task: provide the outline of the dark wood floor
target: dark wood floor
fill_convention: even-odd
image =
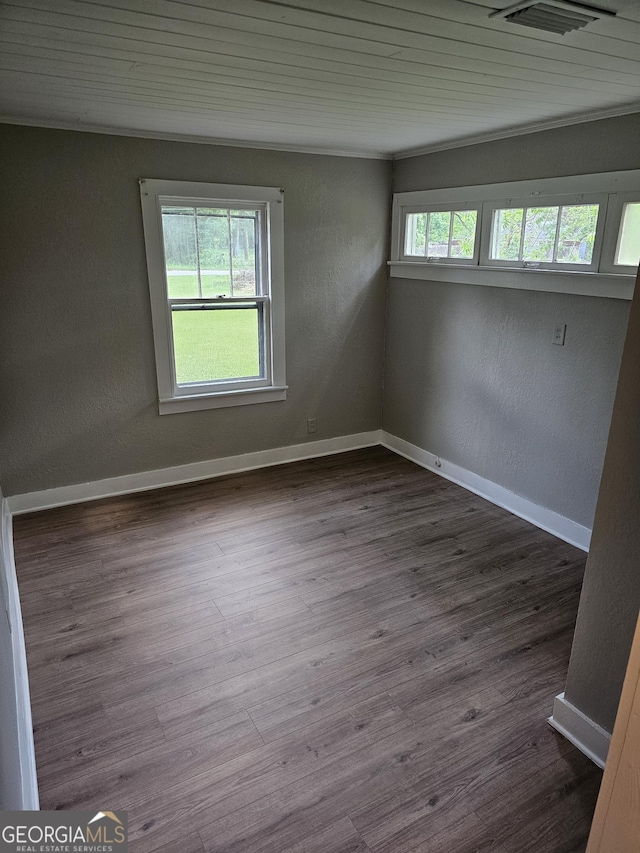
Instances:
[[[380,447],[169,489],[14,518],[16,557],[25,622],[42,808],[128,809],[133,853],[475,853],[565,853],[583,851],[600,779],[600,771],[546,724],[554,695],[563,690],[585,554]]]

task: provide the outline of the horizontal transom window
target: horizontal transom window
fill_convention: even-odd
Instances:
[[[479,284],[629,298],[629,285],[622,279],[635,275],[640,259],[640,170],[410,192],[395,194],[393,203],[391,267],[393,276],[474,283],[474,268],[483,271],[475,276]],[[536,273],[564,273],[564,278],[532,276]],[[447,264],[452,268],[438,273],[426,270]],[[599,280],[588,281],[581,276],[600,276]],[[608,286],[604,277],[612,279]]]
[[[462,261],[473,261],[476,252],[478,209],[453,209],[451,210],[426,210],[407,213],[405,228],[405,256],[410,257],[421,257],[431,261],[449,260]]]
[[[532,267],[561,265],[566,269],[570,265],[585,268],[592,267],[600,206],[599,202],[590,204],[544,205],[499,208],[493,209],[491,221],[491,239],[488,260],[519,264]]]

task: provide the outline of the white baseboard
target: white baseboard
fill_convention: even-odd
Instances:
[[[7,498],[9,509],[12,514],[19,514],[82,502],[212,478],[254,469],[339,453],[379,444],[480,496],[583,550],[588,551],[591,533],[589,529],[553,511],[540,506],[492,482],[446,460],[440,460],[433,454],[387,432],[377,430],[367,432],[188,464],[12,496]]]
[[[10,772],[11,778],[3,779],[4,787],[11,786],[11,797],[13,802],[17,802],[22,810],[39,810],[39,803],[27,663],[22,620],[14,558],[11,514],[6,500],[0,495],[0,569],[2,573],[0,583],[4,607],[9,624],[12,658],[2,670],[2,692],[9,697],[12,720],[2,720],[2,726],[13,730],[12,743],[13,756],[0,755],[4,772]],[[0,618],[5,619],[5,614],[0,612]]]
[[[566,738],[598,766],[604,769],[611,739],[611,734],[597,724],[577,708],[567,701],[563,692],[554,699],[553,715],[547,719],[550,725]]]
[[[505,509],[517,516],[577,547],[588,553],[591,535],[591,530],[572,520],[516,494],[499,485],[455,464],[439,458],[435,455],[388,432],[381,431],[381,440],[382,445],[427,469],[451,481]]]
[[[250,470],[334,454],[380,444],[380,430],[366,432],[217,459],[203,461],[167,468],[120,476],[91,482],[60,487],[34,492],[9,496],[7,500],[12,514],[19,514],[71,504],[202,480]]]

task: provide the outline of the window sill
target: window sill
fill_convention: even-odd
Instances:
[[[488,266],[424,263],[408,261],[388,261],[391,278],[399,278],[445,282],[535,291],[551,292],[629,300],[633,299],[634,285],[634,276],[593,272],[529,269],[518,269]]]
[[[274,386],[266,388],[246,389],[208,394],[184,396],[159,400],[159,415],[238,406],[285,400],[288,386]]]

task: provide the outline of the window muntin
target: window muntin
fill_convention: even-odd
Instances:
[[[285,399],[284,368],[284,312],[282,191],[276,188],[234,186],[143,180],[141,186],[161,413]]]
[[[418,258],[428,261],[463,263],[473,263],[477,257],[479,207],[468,207],[453,208],[444,206],[438,209],[434,208],[406,210],[404,217],[404,257],[408,259]]]
[[[614,262],[616,266],[636,267],[640,262],[640,201],[625,202],[622,211]]]

